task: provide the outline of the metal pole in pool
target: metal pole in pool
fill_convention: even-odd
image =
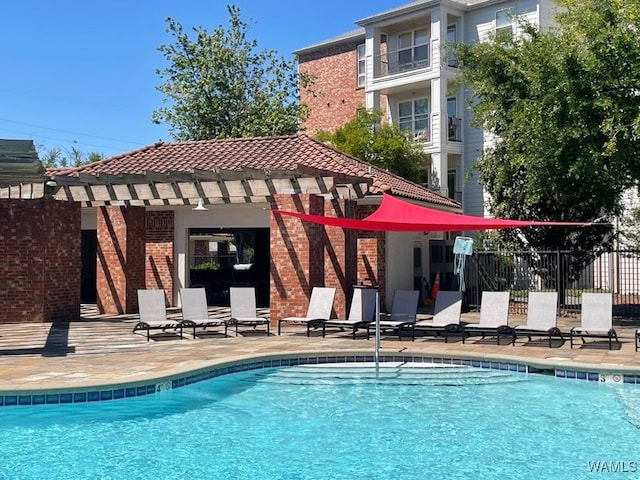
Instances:
[[[380,290],[376,289],[375,300],[376,300],[375,309],[375,319],[376,323],[375,340],[375,345],[374,358],[376,370],[377,371],[379,364],[380,335],[380,322],[379,299],[379,291]]]

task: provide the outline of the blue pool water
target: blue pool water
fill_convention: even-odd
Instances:
[[[229,375],[148,396],[105,402],[0,408],[0,478],[5,479],[361,479],[558,479],[603,478],[598,468],[626,479],[640,478],[640,386],[615,385],[461,367],[444,367],[423,370],[384,368],[376,375],[374,369],[335,367],[318,365],[256,370]]]

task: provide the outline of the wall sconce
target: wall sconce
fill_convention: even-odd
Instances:
[[[51,197],[56,193],[58,186],[57,182],[51,179],[50,179],[44,183],[43,194],[44,192],[44,197]]]
[[[207,211],[208,209],[204,204],[204,200],[201,198],[199,198],[197,206],[192,209],[192,210],[197,211]]]

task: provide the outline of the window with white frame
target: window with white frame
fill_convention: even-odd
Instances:
[[[429,31],[426,29],[421,29],[398,35],[398,62],[400,70],[404,70],[413,68],[429,66]]]
[[[427,98],[421,98],[408,101],[399,102],[398,107],[398,120],[399,130],[412,133],[416,140],[426,141],[430,139],[429,130],[429,104]]]
[[[514,31],[514,15],[512,9],[505,9],[496,11],[495,22],[495,30],[496,36],[504,36],[503,38],[513,37]]]
[[[365,44],[361,44],[357,46],[357,87],[364,87],[366,80],[366,53]]]

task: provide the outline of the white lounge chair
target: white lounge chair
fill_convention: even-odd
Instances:
[[[374,321],[376,308],[376,290],[368,288],[355,288],[352,295],[352,301],[347,319],[330,319],[323,322],[323,330],[322,334],[324,338],[326,334],[326,327],[334,327],[342,330],[349,327],[352,331],[352,338],[355,339],[356,331],[360,328],[366,327]]]
[[[528,297],[527,320],[525,325],[519,325],[514,327],[513,342],[514,346],[518,336],[526,336],[530,342],[534,336],[544,336],[548,337],[549,347],[552,347],[552,339],[557,336],[564,344],[564,338],[562,332],[557,326],[557,304],[558,296],[557,292],[529,292]]]
[[[139,311],[139,321],[133,328],[134,333],[141,330],[146,331],[148,342],[150,339],[150,330],[161,330],[165,333],[169,328],[179,332],[180,339],[182,336],[182,322],[167,319],[164,289],[154,289],[148,290],[140,289],[137,291]]]
[[[443,335],[447,344],[448,336],[452,334],[462,335],[463,330],[460,323],[462,304],[462,292],[458,291],[439,291],[437,294],[434,309],[434,314],[432,318],[424,320],[418,321],[413,325],[414,331],[414,340],[416,330],[437,336]]]
[[[196,338],[196,328],[201,328],[205,330],[209,327],[215,327],[224,326],[224,335],[227,336],[227,322],[223,319],[215,319],[209,318],[205,288],[181,288],[180,293],[182,316],[182,322],[184,326],[193,329],[193,337]]]
[[[612,293],[583,293],[581,304],[581,326],[572,328],[570,332],[570,345],[573,349],[574,341],[574,337],[580,337],[584,345],[585,343],[585,338],[604,338],[608,340],[608,344],[610,351],[612,348],[612,340],[620,343],[615,330],[612,326]]]
[[[391,311],[389,314],[382,314],[379,324],[381,331],[397,331],[399,340],[401,338],[401,332],[403,328],[412,327],[416,321],[419,298],[419,291],[415,290],[396,290],[393,297]],[[371,335],[371,329],[376,327],[373,323],[368,326],[367,333],[368,340]]]
[[[488,335],[497,337],[497,344],[500,345],[500,337],[504,335],[509,335],[511,341],[513,337],[513,328],[508,326],[509,304],[510,292],[492,292],[484,291],[482,294],[479,323],[475,324],[466,324],[463,328],[462,340],[465,344],[465,339],[470,336],[477,335],[481,335],[483,339]]]
[[[253,327],[253,329],[260,325],[266,325],[266,332],[269,336],[270,323],[268,318],[258,317],[256,307],[256,295],[254,287],[230,287],[230,301],[231,317],[228,323],[236,326],[236,337],[238,334],[238,326],[240,325]]]
[[[281,335],[281,323],[299,324],[303,324],[307,326],[307,338],[310,334],[310,328],[316,328],[320,326],[323,321],[330,319],[336,290],[334,287],[313,287],[307,311],[306,316],[302,317],[294,317],[296,316],[282,318],[278,320],[278,335]]]

